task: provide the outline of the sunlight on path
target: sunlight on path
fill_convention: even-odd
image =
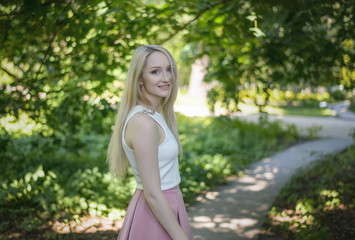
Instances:
[[[348,113],[347,119],[332,117],[309,117],[274,115],[269,115],[269,121],[281,121],[287,124],[295,124],[300,131],[302,135],[308,136],[308,131],[316,126],[320,126],[323,128],[316,134],[320,137],[331,137],[328,139],[323,139],[305,143],[295,146],[283,151],[252,165],[250,169],[246,170],[245,175],[239,178],[233,177],[229,179],[229,185],[220,187],[202,197],[197,198],[198,203],[188,208],[188,212],[190,219],[192,230],[194,240],[221,240],[256,239],[262,225],[262,221],[268,212],[274,200],[283,186],[290,178],[297,168],[308,165],[313,161],[318,159],[322,154],[333,153],[343,150],[354,142],[349,136],[350,129],[355,129],[355,121],[351,120]],[[209,116],[210,114],[206,104],[190,99],[175,106],[175,110],[187,116]],[[259,121],[259,114],[239,114],[234,117],[253,122]]]
[[[351,138],[331,138],[304,143],[290,148],[252,165],[250,169],[246,170],[245,175],[239,178],[233,177],[229,179],[229,185],[225,186],[221,186],[213,192],[209,193],[197,200],[200,202],[188,208],[193,235],[194,240],[222,240],[254,239],[256,238],[264,218],[281,188],[289,179],[297,168],[307,165],[320,157],[320,155],[334,152],[342,150],[353,142]]]

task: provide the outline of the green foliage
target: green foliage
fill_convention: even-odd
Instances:
[[[246,89],[254,89],[262,98],[262,103],[257,103],[262,111],[262,106],[268,103],[270,96],[268,91],[294,85],[301,89],[314,86],[330,86],[344,83],[350,89],[354,87],[353,62],[355,52],[353,43],[354,37],[352,13],[355,7],[353,2],[330,1],[319,3],[319,1],[292,1],[232,1],[216,1],[214,7],[205,11],[201,15],[191,27],[192,31],[185,34],[186,39],[197,58],[207,54],[210,58],[206,81],[211,82],[217,80],[219,84],[209,95],[211,102],[222,101],[230,111],[235,111],[240,100],[240,92]],[[348,19],[347,24],[344,24],[344,18]]]
[[[115,1],[111,0],[41,1],[16,0],[0,2],[0,131],[1,183],[0,206],[0,230],[28,233],[39,230],[44,224],[58,220],[77,219],[78,215],[88,214],[121,218],[134,188],[132,176],[120,184],[108,175],[104,157],[115,108],[120,99],[122,84],[133,49],[142,44],[163,43],[180,33],[179,43],[167,43],[181,60],[178,65],[183,67],[183,75],[186,80],[187,65],[196,58],[208,54],[210,62],[206,81],[218,80],[220,84],[209,95],[212,102],[219,101],[224,102],[226,109],[237,110],[242,89],[254,88],[258,97],[254,99],[256,105],[266,104],[272,97],[271,90],[291,83],[302,89],[310,85],[326,85],[342,83],[347,89],[353,88],[354,26],[352,15],[355,5],[350,1],[335,2],[297,1],[241,1],[236,0],[216,1],[201,0],[197,1]],[[190,200],[194,193],[210,189],[214,184],[223,182],[225,176],[238,173],[246,166],[295,140],[297,133],[296,127],[282,125],[278,122],[270,123],[264,120],[256,125],[226,118],[190,119],[179,116],[179,127],[185,152],[181,164],[184,179],[182,187],[185,196]],[[24,124],[15,126],[13,118],[24,116],[34,119],[35,130],[29,129]],[[304,102],[311,106],[316,103],[315,98],[307,98]]]
[[[333,239],[333,237],[341,239],[351,239],[355,237],[355,233],[353,227],[355,208],[355,178],[353,173],[355,166],[355,146],[351,146],[345,151],[335,156],[329,155],[313,163],[308,167],[300,169],[292,178],[290,182],[282,189],[273,206],[269,213],[268,220],[265,221],[264,226],[267,231],[276,233],[286,239]]]
[[[268,155],[285,147],[297,139],[298,133],[294,125],[283,127],[281,122],[272,122],[264,121],[257,124],[250,123],[236,119],[231,119],[226,117],[208,118],[189,118],[179,115],[178,117],[180,138],[184,151],[184,156],[180,165],[181,174],[183,179],[181,184],[183,193],[187,199],[193,198],[194,194],[199,192],[208,190],[216,184],[223,183],[225,177],[234,174],[239,174],[244,168]]]
[[[22,112],[26,112],[31,118],[43,121],[53,129],[63,132],[76,132],[84,122],[102,120],[116,104],[122,87],[118,82],[124,80],[127,64],[133,51],[138,46],[156,40],[158,32],[147,27],[160,25],[162,20],[155,17],[163,13],[153,6],[144,5],[139,1],[103,1],[99,0],[87,1],[2,1],[0,5],[0,54],[1,58],[0,67],[0,114],[10,113],[15,116]]]
[[[35,132],[31,135],[10,133],[1,128],[4,134],[0,135],[1,159],[0,166],[3,171],[0,177],[1,192],[0,197],[0,227],[2,232],[7,233],[34,234],[49,230],[52,224],[57,221],[69,222],[85,215],[108,217],[112,219],[119,219],[123,217],[135,186],[135,181],[132,175],[126,178],[123,182],[119,182],[111,177],[104,160],[109,136],[108,132],[97,133],[84,130],[90,128],[84,125],[83,130],[70,136],[55,133],[49,136],[45,136]],[[209,190],[215,185],[223,183],[226,176],[237,174],[250,164],[275,151],[290,144],[298,136],[295,128],[291,126],[283,127],[280,122],[270,123],[266,121],[258,124],[253,124],[234,119],[229,119],[225,117],[215,118],[189,118],[178,114],[179,129],[184,152],[180,165],[182,179],[181,188],[186,200],[192,202],[197,193]]]
[[[133,178],[127,178],[122,184],[111,178],[104,160],[107,137],[103,135],[84,135],[80,133],[67,140],[74,145],[69,145],[65,140],[55,137],[45,137],[38,135],[15,137],[8,135],[1,135],[2,149],[0,155],[3,172],[0,178],[1,187],[0,202],[0,218],[5,232],[19,232],[23,234],[37,232],[50,227],[53,222],[68,220],[84,214],[100,216],[107,216],[113,219],[120,219],[125,213],[125,209],[133,192],[134,184]]]
[[[16,116],[24,112],[34,119],[48,125],[55,130],[63,132],[76,132],[86,121],[98,121],[104,119],[119,100],[123,80],[132,52],[139,45],[151,43],[165,43],[180,60],[177,64],[182,68],[183,83],[188,77],[188,66],[197,58],[207,55],[210,60],[206,81],[219,81],[218,87],[209,94],[212,102],[221,101],[231,111],[237,110],[241,90],[254,88],[262,98],[262,103],[255,102],[260,108],[269,101],[271,90],[295,84],[300,90],[310,86],[326,86],[343,84],[346,89],[352,89],[354,85],[354,21],[352,15],[355,4],[351,1],[328,1],[321,4],[317,1],[271,1],[242,1],[236,0],[214,1],[207,0],[189,1],[133,1],[94,0],[89,2],[84,0],[70,1],[33,1],[19,0],[17,1],[2,1],[0,5],[0,114],[10,114]],[[178,34],[176,42],[168,41]],[[100,124],[94,127],[100,131]]]
[[[345,92],[339,89],[338,89],[334,91],[330,91],[331,96],[336,100],[338,101],[342,101],[345,100]]]
[[[349,108],[350,111],[355,112],[355,94],[351,99],[350,105]]]
[[[307,133],[308,131],[308,135],[307,135],[309,140],[318,138],[318,134],[322,129],[324,127],[317,125],[313,125],[311,126],[307,128],[306,129]]]

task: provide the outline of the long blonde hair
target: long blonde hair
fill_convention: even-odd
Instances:
[[[177,96],[178,88],[177,68],[176,63],[172,55],[163,47],[156,45],[146,45],[138,48],[133,54],[127,75],[124,91],[119,106],[112,135],[110,141],[107,152],[107,160],[111,174],[120,178],[125,176],[128,166],[128,160],[122,146],[122,135],[125,122],[126,122],[127,116],[133,107],[137,105],[139,101],[149,106],[152,104],[144,97],[139,87],[139,80],[141,77],[144,66],[145,66],[147,57],[153,52],[157,51],[163,53],[169,60],[172,72],[172,88],[170,96],[163,99],[161,111],[166,121],[168,126],[174,135],[178,144],[180,155],[182,152],[182,148],[179,139],[175,115],[173,106]]]

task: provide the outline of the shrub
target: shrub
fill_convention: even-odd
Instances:
[[[103,216],[118,219],[123,217],[127,206],[135,187],[135,181],[131,174],[123,182],[119,182],[110,176],[105,161],[106,150],[109,138],[108,130],[101,133],[86,131],[81,131],[75,134],[63,133],[55,133],[49,136],[44,136],[39,132],[29,135],[11,134],[3,129],[0,137],[1,149],[0,156],[2,160],[0,164],[3,174],[0,175],[1,192],[0,197],[0,209],[1,231],[6,233],[13,232],[19,232],[24,236],[48,229],[53,221],[70,221],[84,215]],[[249,123],[236,119],[230,119],[225,117],[211,118],[189,118],[178,114],[178,126],[184,151],[180,165],[182,176],[181,188],[186,200],[191,201],[197,193],[211,189],[214,185],[223,183],[226,176],[239,173],[248,165],[277,150],[288,145],[296,139],[298,135],[295,126],[284,126],[279,122],[273,122],[263,121],[257,124]],[[91,129],[86,126],[84,129]]]

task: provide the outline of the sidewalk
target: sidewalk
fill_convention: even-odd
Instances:
[[[355,120],[355,113],[348,110],[348,109],[350,106],[350,101],[342,101],[344,102],[339,102],[334,104],[330,104],[329,103],[328,108],[334,110],[337,116],[338,115],[341,119],[350,120]]]
[[[318,159],[322,154],[334,153],[343,150],[354,142],[350,137],[343,137],[341,138],[332,138],[312,141],[297,145],[254,164],[245,173],[242,177],[229,179],[229,185],[218,187],[215,191],[207,193],[205,197],[201,198],[199,202],[188,208],[193,237],[194,240],[223,240],[256,239],[262,224],[264,218],[283,185],[288,181],[297,168],[307,165],[311,162]]]
[[[295,124],[299,129],[302,135],[308,135],[308,129],[317,126],[323,127],[317,135],[323,139],[303,143],[292,147],[254,164],[247,170],[243,176],[239,178],[235,177],[228,179],[228,185],[218,187],[212,192],[207,193],[204,197],[198,198],[199,202],[188,208],[193,237],[194,240],[231,240],[256,239],[262,225],[263,220],[282,187],[288,182],[290,178],[297,168],[308,165],[313,161],[317,160],[321,155],[338,152],[353,144],[353,140],[349,135],[350,130],[355,128],[355,114],[347,110],[348,105],[340,103],[330,107],[332,107],[339,117],[313,117],[281,116],[269,115],[269,120],[272,121],[280,120],[286,124]],[[253,122],[259,121],[259,114],[254,115],[238,116],[242,119]],[[197,112],[187,108],[187,113],[193,113],[199,115],[208,115],[206,111]]]

